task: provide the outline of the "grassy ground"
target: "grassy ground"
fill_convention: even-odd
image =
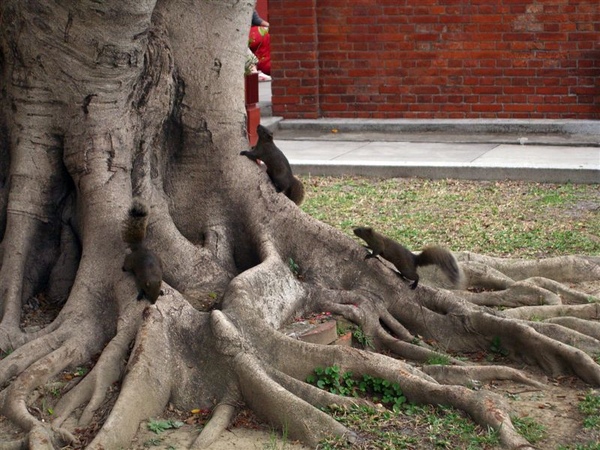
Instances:
[[[302,207],[310,215],[353,236],[352,227],[370,226],[416,251],[429,244],[443,245],[455,251],[469,251],[496,256],[527,258],[547,257],[568,254],[600,255],[600,185],[546,184],[518,182],[478,182],[453,180],[379,179],[352,177],[301,177],[308,195]],[[500,448],[496,433],[477,426],[461,412],[452,409],[407,404],[398,411],[383,411],[361,408],[349,411],[344,409],[328,411],[340,421],[358,433],[361,439],[353,448],[341,440],[324,441],[319,448],[326,449],[358,448],[363,449],[495,449]],[[513,423],[536,448],[560,450],[600,450],[600,414],[597,407],[600,401],[600,391],[585,391],[586,387],[580,384],[571,389],[566,383],[556,382],[557,393],[538,393],[514,395],[512,386],[506,387],[504,394],[518,412],[513,418]],[[553,432],[557,410],[567,403],[565,416],[577,416],[569,432]],[[526,403],[546,415],[534,415],[524,410]],[[503,387],[496,386],[500,395]]]
[[[416,251],[428,244],[444,245],[454,251],[471,251],[494,256],[541,257],[565,254],[600,255],[600,185],[545,184],[518,182],[479,182],[452,180],[380,179],[349,177],[303,177],[308,195],[301,208],[312,216],[352,235],[352,228],[356,226],[370,226]]]

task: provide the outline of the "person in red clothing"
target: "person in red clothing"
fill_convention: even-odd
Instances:
[[[249,47],[258,60],[256,66],[259,72],[259,80],[262,81],[270,80],[271,65],[270,50],[270,46],[269,23],[260,17],[255,10],[252,17],[252,24],[249,37]]]

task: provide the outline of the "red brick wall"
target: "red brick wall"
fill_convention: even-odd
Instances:
[[[289,118],[343,117],[350,118],[547,118],[600,119],[600,0],[268,0],[272,51],[272,92],[273,114]]]

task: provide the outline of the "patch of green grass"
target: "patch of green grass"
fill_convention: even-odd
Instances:
[[[595,429],[600,429],[600,394],[590,391],[585,395],[584,399],[580,402],[579,407],[580,412],[585,416],[583,424],[584,428]]]
[[[547,435],[546,430],[544,426],[536,422],[533,418],[529,417],[524,417],[522,418],[514,416],[511,419],[515,427],[520,434],[532,444],[534,444],[544,439]]]
[[[458,448],[471,450],[493,448],[499,444],[497,433],[492,430],[486,430],[475,424],[463,413],[451,407],[418,406],[408,403],[398,384],[383,379],[365,375],[361,378],[354,378],[351,372],[343,372],[339,365],[323,368],[316,368],[314,374],[308,377],[307,382],[335,394],[367,398],[376,404],[380,403],[390,409],[361,406],[328,408],[326,412],[350,429],[354,430],[362,438],[359,443],[350,444],[341,438],[332,438],[319,443],[319,449],[404,449],[413,448],[417,445],[426,444],[436,448],[454,449]]]
[[[600,450],[600,442],[592,442],[585,444],[581,444],[567,445],[565,446],[561,445],[556,449],[559,450]]]
[[[369,226],[416,251],[429,244],[443,245],[454,251],[470,251],[496,256],[533,257],[545,257],[563,254],[577,254],[600,255],[600,185],[547,184],[507,181],[500,182],[486,181],[401,179],[379,179],[356,177],[312,177],[302,177],[307,189],[307,196],[302,208],[312,216],[342,230],[355,239],[351,229],[357,226]]]
[[[450,357],[446,355],[438,354],[434,355],[433,355],[428,358],[426,364],[431,365],[450,365],[451,361]]]
[[[278,435],[277,431],[271,430],[268,443],[263,444],[263,450],[284,450],[287,448],[288,438],[288,429],[287,425],[284,425],[281,438]]]
[[[452,408],[427,406],[406,405],[401,411],[382,410],[365,406],[356,406],[351,408],[335,407],[328,410],[331,415],[342,424],[358,433],[362,439],[358,443],[350,444],[339,438],[332,438],[321,442],[318,448],[327,449],[403,449],[426,448],[484,450],[498,447],[499,441],[497,433],[492,430],[485,430],[473,423],[470,419],[460,412]]]

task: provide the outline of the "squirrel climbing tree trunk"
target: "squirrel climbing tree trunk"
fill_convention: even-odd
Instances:
[[[212,419],[193,441],[196,448],[208,446],[230,422],[238,405],[244,404],[294,438],[313,446],[330,434],[352,439],[355,433],[320,410],[326,404],[348,404],[349,400],[307,387],[303,382],[314,367],[334,364],[356,373],[382,377],[398,383],[411,402],[453,405],[467,412],[474,420],[497,430],[504,446],[526,448],[528,442],[515,430],[503,401],[487,389],[476,392],[462,386],[481,373],[476,361],[449,367],[470,368],[448,382],[428,369],[427,358],[440,353],[480,350],[499,336],[512,358],[523,362],[525,378],[541,373],[551,376],[572,372],[587,384],[600,385],[600,366],[592,359],[598,315],[597,303],[565,305],[553,315],[573,315],[592,327],[535,324],[505,311],[492,312],[476,305],[473,293],[440,289],[423,275],[418,289],[411,291],[396,275],[365,259],[360,243],[305,214],[296,204],[276,192],[266,173],[239,152],[248,149],[244,112],[243,75],[252,5],[246,2],[110,1],[29,2],[4,0],[0,4],[0,64],[2,107],[0,114],[0,348],[1,412],[20,433],[2,439],[11,446],[38,449],[63,446],[76,440],[88,448],[127,448],[143,419],[159,414],[169,403],[180,409],[214,408]],[[600,279],[600,266],[595,258],[571,257],[539,262],[503,261],[465,253],[458,258],[470,287],[489,285],[491,276],[503,278],[505,296],[525,300],[531,292],[551,291],[550,285]],[[138,297],[135,280],[121,270],[127,250],[119,230],[135,195],[145,200],[150,210],[145,243],[162,259],[162,292],[154,305]],[[383,353],[310,345],[285,337],[279,329],[295,317],[317,311],[329,311],[355,321]],[[51,383],[59,373],[78,366],[91,367],[79,382],[65,383],[51,413],[36,406],[34,393]],[[41,324],[31,325],[26,313],[36,302],[54,306],[58,313]],[[518,277],[535,279],[512,296]],[[289,268],[290,258],[298,265],[301,276]],[[424,342],[444,342],[444,349]],[[541,276],[555,281],[537,284]]]

